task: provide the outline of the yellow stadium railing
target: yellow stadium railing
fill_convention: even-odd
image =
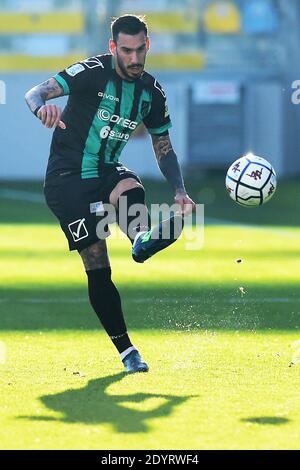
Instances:
[[[0,72],[40,71],[57,71],[62,69],[73,63],[86,58],[84,53],[81,55],[76,54],[61,56],[35,56],[15,54],[0,54]],[[205,55],[201,52],[195,52],[191,53],[148,54],[147,62],[147,69],[174,70],[183,70],[187,69],[192,70],[198,70],[204,68],[206,64],[206,60]]]
[[[189,34],[197,32],[198,28],[198,22],[197,15],[185,15],[184,13],[176,12],[162,12],[158,13],[147,13],[146,16],[147,23],[149,26],[150,32],[159,33],[182,33]]]
[[[68,13],[64,12],[60,13],[56,12],[54,13],[38,14],[1,12],[0,15],[0,34],[28,34],[51,33],[59,32],[66,33],[82,33],[84,29],[84,18],[81,12]],[[158,33],[195,33],[198,28],[198,21],[195,16],[189,15],[189,16],[179,12],[161,12],[159,13],[150,13],[146,15],[147,20],[151,32]]]
[[[81,13],[56,13],[38,14],[16,13],[2,13],[0,15],[0,34],[5,34],[9,35],[18,34],[34,34],[57,33],[78,34],[84,32],[84,19]]]

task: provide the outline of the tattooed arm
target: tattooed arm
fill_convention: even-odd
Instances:
[[[158,136],[156,135],[152,135],[152,142],[154,151],[157,161],[159,167],[162,173],[173,188],[176,192],[179,191],[185,192],[185,189],[180,167],[178,162],[177,157],[172,147],[169,135]]]
[[[60,120],[61,114],[61,108],[55,105],[50,105],[46,104],[46,101],[64,95],[63,89],[60,85],[54,78],[50,78],[50,79],[34,87],[26,93],[25,98],[27,104],[32,113],[34,113],[42,122],[47,128],[52,128],[58,126],[65,130],[65,124]]]
[[[189,197],[186,192],[182,175],[180,166],[176,155],[172,147],[169,134],[160,136],[152,135],[152,142],[154,151],[160,170],[175,191],[175,202],[178,203],[182,207],[183,213],[187,214],[189,212],[194,208],[195,204]]]

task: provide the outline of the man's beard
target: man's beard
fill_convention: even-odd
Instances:
[[[130,69],[134,66],[130,66],[127,68],[125,67],[123,62],[120,57],[119,58],[117,51],[116,53],[116,57],[118,65],[123,74],[126,78],[127,79],[131,81],[135,81],[139,79],[141,76],[144,70],[144,64],[138,63],[140,64],[135,64],[135,65],[140,67],[140,73],[134,76],[129,75],[128,72],[128,68],[130,72]]]

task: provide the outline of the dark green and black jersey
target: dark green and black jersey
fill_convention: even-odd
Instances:
[[[135,82],[131,82],[121,79],[115,70],[113,56],[106,54],[92,57],[71,66],[60,72],[54,77],[64,89],[65,94],[70,95],[61,119],[66,125],[66,129],[56,128],[53,135],[47,172],[47,177],[65,172],[81,174],[81,178],[94,178],[100,176],[103,165],[116,165],[121,152],[135,129],[143,121],[150,134],[160,134],[172,127],[166,103],[165,93],[155,78],[146,72]]]

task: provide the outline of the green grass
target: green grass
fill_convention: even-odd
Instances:
[[[86,282],[80,259],[76,253],[68,254],[65,241],[60,229],[47,215],[43,223],[37,219],[38,211],[46,210],[42,205],[25,203],[26,224],[8,219],[10,206],[17,214],[16,202],[1,199],[0,256],[0,393],[1,412],[0,449],[299,449],[300,435],[300,315],[299,228],[285,223],[286,214],[293,211],[289,206],[276,225],[251,227],[245,226],[206,226],[204,249],[197,251],[186,251],[184,238],[143,265],[135,264],[130,257],[130,247],[127,240],[111,239],[109,243],[114,279],[121,292],[126,319],[134,342],[150,365],[150,373],[131,376],[124,375],[119,358],[109,340],[99,327],[98,322],[87,301]],[[216,217],[217,213],[208,208],[210,217]],[[277,204],[286,204],[279,198]]]

